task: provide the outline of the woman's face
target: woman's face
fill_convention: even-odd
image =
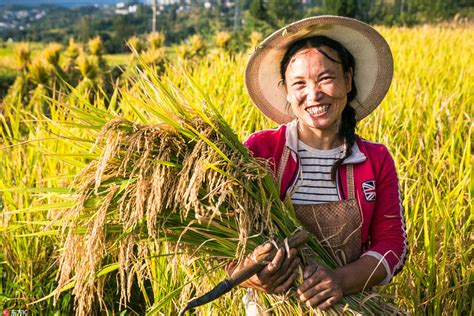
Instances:
[[[287,92],[287,99],[295,116],[299,119],[301,129],[315,129],[326,132],[332,132],[337,133],[339,123],[341,119],[342,112],[347,102],[347,93],[350,92],[352,83],[352,73],[344,73],[342,65],[334,62],[329,59],[322,54],[316,48],[303,48],[292,57],[285,72],[285,80]],[[319,49],[324,51],[328,55],[335,60],[339,60],[337,53],[329,47],[324,46]]]

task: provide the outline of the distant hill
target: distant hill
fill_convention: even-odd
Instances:
[[[37,6],[45,4],[55,5],[59,5],[67,7],[76,7],[93,5],[97,4],[99,5],[114,4],[120,2],[131,2],[127,0],[19,0],[0,0],[0,6],[5,5],[18,5],[33,6]],[[134,2],[148,3],[148,0],[140,0]]]

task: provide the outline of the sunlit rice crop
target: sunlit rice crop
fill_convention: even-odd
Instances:
[[[393,49],[395,64],[395,74],[391,89],[382,104],[372,115],[360,122],[357,132],[363,137],[387,145],[396,162],[400,181],[408,234],[409,252],[405,269],[388,285],[377,290],[381,294],[390,294],[396,304],[415,314],[472,314],[473,266],[472,260],[471,163],[472,106],[474,99],[473,72],[474,31],[471,25],[441,25],[410,28],[379,28]],[[0,238],[4,250],[0,256],[3,279],[0,300],[3,306],[11,309],[27,306],[31,313],[58,310],[71,314],[73,280],[62,287],[63,293],[54,292],[60,280],[55,280],[59,267],[56,259],[62,252],[63,245],[58,237],[65,226],[53,222],[61,210],[72,208],[79,191],[68,189],[80,170],[103,155],[102,146],[95,145],[100,129],[118,115],[134,124],[153,125],[161,123],[150,102],[145,102],[143,86],[133,84],[133,79],[110,95],[99,93],[92,101],[78,89],[59,91],[49,94],[37,92],[32,102],[48,102],[49,118],[45,117],[38,106],[25,109],[24,99],[30,101],[28,85],[20,87],[29,78],[46,85],[48,81],[43,72],[33,71],[20,80],[2,104],[1,120],[0,187],[2,214]],[[123,310],[168,314],[175,312],[191,297],[209,289],[223,278],[222,261],[185,254],[172,243],[158,243],[152,238],[127,239],[125,235],[115,241],[129,246],[134,256],[116,262],[109,256],[103,257],[93,277],[101,279],[102,306],[110,312],[118,313]],[[181,91],[183,100],[196,109],[213,103],[241,141],[253,131],[275,126],[251,104],[243,86],[243,73],[248,54],[221,54],[190,59],[192,45],[190,41],[180,65],[171,60],[161,78],[172,89]],[[245,292],[237,289],[234,293],[199,309],[199,313],[206,315],[224,310],[231,314],[243,314],[240,298]],[[85,55],[78,62],[84,77],[96,78],[101,66]],[[200,239],[208,227],[202,226],[188,239],[197,244],[212,244],[212,240]],[[117,294],[122,290],[131,297],[127,307],[119,306]],[[102,208],[91,203],[89,211],[98,221],[104,214]],[[267,297],[266,306],[280,306],[284,297]],[[183,67],[202,93],[197,93],[182,74]],[[221,250],[230,258],[233,245],[223,241]],[[97,313],[99,306],[99,298],[92,296],[90,304]],[[98,234],[97,238],[113,245],[114,241]],[[194,50],[206,46],[195,39]],[[144,85],[151,76],[141,76],[140,82]],[[126,275],[117,272],[126,267],[130,273]],[[278,313],[284,315],[290,312],[282,307]],[[53,294],[57,294],[57,306],[53,305]],[[154,96],[154,91],[150,88],[145,95]],[[92,264],[91,254],[83,259]],[[159,236],[159,230],[149,236]],[[110,137],[109,143],[118,140]]]

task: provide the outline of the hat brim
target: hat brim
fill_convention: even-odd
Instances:
[[[384,38],[373,27],[354,19],[336,16],[318,16],[304,19],[293,23],[275,32],[265,39],[255,51],[250,58],[245,71],[245,83],[251,99],[267,117],[280,124],[287,123],[295,118],[287,110],[286,91],[285,86],[281,84],[280,63],[289,46],[296,41],[305,38],[319,35],[328,37],[341,43],[353,56],[355,60],[355,67],[354,80],[357,90],[357,97],[349,103],[356,110],[356,120],[358,121],[370,114],[381,102],[385,96],[390,86],[393,74],[393,60],[390,48]]]

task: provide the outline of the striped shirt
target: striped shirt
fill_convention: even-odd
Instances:
[[[335,161],[343,156],[343,146],[328,150],[321,150],[313,148],[298,140],[298,154],[300,158],[302,171],[299,176],[298,181],[298,186],[296,192],[292,195],[291,200],[293,204],[318,204],[336,201],[340,200],[337,192],[336,183],[331,180],[331,168]]]

